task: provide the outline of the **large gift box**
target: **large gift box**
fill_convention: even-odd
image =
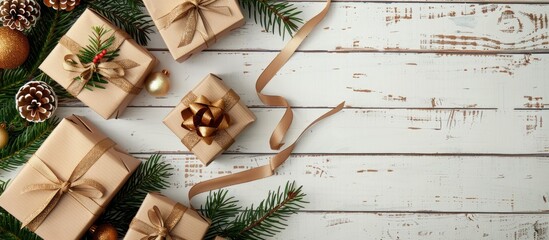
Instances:
[[[158,193],[149,193],[144,200],[135,217],[131,223],[129,229],[124,238],[128,240],[143,239],[149,237],[145,239],[174,239],[197,240],[202,240],[210,225],[210,221],[204,218],[194,210],[188,208]]]
[[[145,5],[160,33],[174,59],[180,62],[205,49],[227,34],[232,30],[241,26],[245,23],[243,15],[241,11],[237,0],[144,0]]]
[[[86,232],[126,181],[139,165],[140,161],[119,149],[113,141],[108,138],[92,124],[80,116],[73,116],[63,119],[42,145],[28,161],[17,176],[0,197],[0,206],[21,221],[24,225],[44,239],[79,239]]]
[[[113,25],[107,20],[90,10],[85,11],[42,63],[40,69],[84,103],[91,108],[105,119],[116,117],[120,115],[132,99],[141,91],[144,80],[156,64],[156,58],[145,49],[134,41],[127,33]],[[91,39],[95,38],[93,28],[103,28],[107,32],[101,41],[105,43],[108,37],[114,36],[114,42],[107,51],[114,51],[118,48],[117,57],[109,59],[109,54],[96,63],[92,62],[80,62],[81,50],[91,45]],[[104,89],[91,86],[92,82],[105,88]],[[98,77],[107,82],[97,83]],[[99,56],[101,52],[95,53]]]
[[[255,121],[255,115],[240,101],[240,97],[231,89],[225,86],[220,78],[210,73],[206,78],[199,83],[192,91],[188,93],[174,109],[167,115],[163,121],[166,126],[171,129],[188,149],[192,152],[206,165],[230,146],[231,146],[237,136],[250,124]]]

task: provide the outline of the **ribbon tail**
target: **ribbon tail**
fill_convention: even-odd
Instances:
[[[345,101],[316,119],[305,128],[293,144],[277,154],[270,160],[270,164],[251,169],[237,173],[224,176],[201,182],[193,186],[190,190],[188,194],[190,200],[195,196],[202,193],[230,186],[253,181],[271,176],[274,174],[275,170],[287,160],[296,146],[299,140],[307,131],[307,130],[320,121],[335,114],[343,109]]]
[[[256,82],[256,92],[263,103],[269,106],[281,106],[286,107],[286,112],[273,132],[270,139],[270,143],[271,149],[279,149],[283,144],[283,140],[293,120],[293,115],[291,107],[286,100],[286,99],[280,96],[275,96],[265,95],[261,93],[262,91],[269,82],[291,57],[304,40],[320,22],[326,15],[329,9],[332,0],[328,0],[324,9],[301,27],[294,36],[262,73]]]
[[[53,192],[44,204],[37,210],[24,220],[22,222],[21,228],[27,227],[29,230],[33,232],[37,230],[37,229],[46,218],[48,215],[55,207],[63,195],[59,194],[58,195],[59,191],[60,190]]]
[[[194,37],[196,30],[198,22],[198,14],[196,9],[192,9],[180,20],[185,22],[184,23],[184,29],[180,42],[178,46],[179,47],[185,46],[191,43]]]

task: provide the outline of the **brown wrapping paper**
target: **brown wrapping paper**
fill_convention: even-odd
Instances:
[[[234,139],[250,124],[256,119],[253,113],[240,101],[231,108],[227,112],[231,120],[230,127],[225,131]],[[203,95],[213,101],[222,98],[230,89],[223,84],[222,80],[210,73],[206,78],[199,83],[191,92],[193,94],[197,96]],[[192,148],[193,149],[188,149],[195,154],[206,166],[216,157],[225,150],[215,141],[209,146],[203,139]],[[163,121],[166,126],[176,134],[179,139],[183,139],[189,131],[181,127],[182,120],[181,111],[187,107],[184,103],[180,103],[167,115]]]
[[[91,212],[68,193],[64,194],[57,205],[44,220],[35,232],[41,237],[47,240],[52,239],[79,239],[89,228],[95,220],[103,211],[113,197],[139,165],[140,161],[129,155],[115,146],[103,154],[83,176],[83,178],[93,179],[101,184],[106,189],[105,193],[101,198],[92,200]],[[63,119],[29,161],[40,159],[62,180],[67,180],[80,161],[97,143],[107,137],[83,117],[73,116]],[[21,193],[27,185],[49,183],[47,179],[27,164],[22,169],[18,175],[10,184],[0,198],[0,205],[20,221],[24,220],[43,205],[51,191],[37,191]]]
[[[191,43],[185,46],[179,47],[182,33],[186,27],[182,21],[177,21],[165,29],[158,29],[161,35],[174,59],[181,62],[187,59],[196,53],[200,52],[208,47],[200,33],[196,33]],[[203,11],[205,17],[211,27],[217,41],[221,38],[226,35],[232,30],[242,26],[245,22],[237,0],[218,0],[209,6],[226,6],[230,8],[231,12],[231,16],[226,16],[209,11]],[[144,0],[144,4],[156,25],[158,28],[158,19],[167,14],[178,5],[187,0]],[[200,19],[196,30],[205,33],[206,31]]]
[[[118,117],[123,111],[129,103],[136,95],[127,93],[113,84],[110,83],[101,85],[106,89],[93,88],[93,91],[84,88],[77,97],[78,99],[91,108],[105,119],[114,118]],[[140,65],[134,68],[126,70],[124,78],[137,87],[141,87],[145,79],[156,64],[156,58],[145,49],[130,38],[125,40],[120,47],[119,56],[115,59],[130,59],[135,61]],[[79,73],[67,71],[63,67],[64,56],[72,53],[59,43],[52,51],[40,66],[40,69],[66,89]],[[92,26],[102,26],[107,29],[119,30],[107,20],[90,10],[86,10],[70,29],[66,35],[83,47],[89,44],[89,37],[92,33]]]
[[[209,220],[205,219],[194,210],[190,209],[187,209],[181,219],[175,226],[170,233],[186,240],[202,240],[210,225]],[[165,221],[170,214],[176,202],[158,193],[149,193],[144,200],[135,217],[136,218],[150,225],[148,214],[149,209],[151,209],[156,205],[159,209],[164,221]],[[130,227],[124,238],[126,240],[142,239],[145,235],[136,231]]]

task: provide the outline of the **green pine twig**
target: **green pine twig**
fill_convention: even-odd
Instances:
[[[298,28],[298,24],[303,23],[303,21],[299,16],[302,12],[297,9],[293,4],[285,1],[273,0],[240,0],[240,4],[248,13],[249,17],[253,17],[254,21],[262,26],[267,31],[273,32],[274,34],[278,28],[278,34],[284,38],[287,32],[291,37]]]
[[[252,206],[241,211],[241,208],[236,205],[238,201],[231,197],[227,197],[227,190],[220,190],[214,193],[210,193],[206,200],[205,206],[199,209],[200,213],[212,220],[212,224],[207,234],[205,239],[212,239],[218,235],[230,239],[265,239],[273,237],[287,226],[286,221],[292,215],[297,213],[299,209],[302,209],[304,204],[309,203],[304,200],[305,195],[302,191],[302,186],[297,187],[295,182],[288,182],[283,190],[279,188],[275,191],[269,191],[267,198],[260,203],[257,207]]]
[[[14,217],[10,214],[6,212],[3,208],[0,208],[0,239],[7,240],[38,240],[42,239],[27,229],[21,229],[21,222]],[[0,194],[4,192],[9,182],[10,181],[4,181],[0,180]]]
[[[145,163],[141,164],[134,174],[129,179],[119,192],[113,199],[106,210],[104,215],[97,222],[105,222],[113,224],[121,235],[125,234],[129,226],[129,224],[137,212],[147,193],[152,192],[158,192],[170,186],[168,180],[172,173],[173,168],[167,163],[160,161],[161,155],[156,154],[149,157],[149,158]]]

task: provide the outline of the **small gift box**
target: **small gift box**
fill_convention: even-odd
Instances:
[[[188,208],[158,193],[149,193],[144,200],[136,215],[130,224],[129,229],[124,238],[128,240],[141,239],[174,239],[197,240],[202,240],[210,225],[210,221],[204,218],[194,210]]]
[[[235,138],[243,131],[245,127],[255,121],[255,116],[245,105],[240,102],[240,97],[231,89],[227,88],[219,78],[213,74],[209,74],[206,78],[199,83],[192,91],[188,93],[174,109],[167,115],[163,121],[165,125],[173,131],[187,148],[192,152],[206,165],[207,165],[218,155],[228,148],[233,143]]]
[[[17,218],[27,227],[44,239],[79,239],[86,232],[126,181],[137,168],[141,162],[119,149],[113,141],[108,138],[93,125],[81,117],[73,116],[63,119],[42,145],[29,160],[17,176],[0,197],[0,206]]]
[[[232,30],[241,26],[245,23],[243,15],[239,7],[237,0],[144,0],[145,5],[174,59],[180,62],[189,58],[192,54],[197,53],[205,49],[227,34]]]
[[[100,16],[90,10],[85,11],[66,34],[60,40],[58,44],[40,66],[41,70],[62,86],[69,92],[106,119],[119,116],[134,97],[141,91],[144,80],[156,64],[156,58],[130,38],[128,34],[116,27]]]

